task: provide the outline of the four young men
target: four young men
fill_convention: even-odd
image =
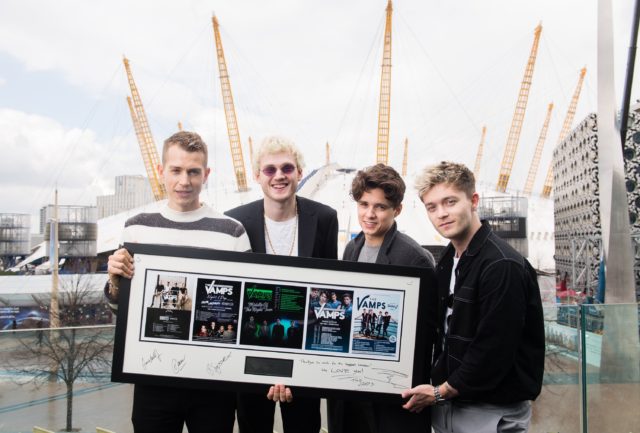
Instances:
[[[352,183],[351,194],[356,202],[361,233],[347,244],[342,260],[425,267],[433,281],[431,293],[424,293],[428,324],[425,359],[430,360],[432,347],[435,355],[430,377],[424,377],[424,384],[402,392],[405,405],[328,400],[329,432],[429,432],[429,406],[435,432],[527,432],[531,411],[530,402],[540,393],[544,359],[544,336],[540,295],[534,270],[525,259],[491,231],[487,223],[481,223],[477,213],[479,199],[472,172],[463,165],[445,162],[425,170],[415,185],[437,232],[451,241],[434,271],[434,258],[413,239],[398,231],[395,219],[400,213],[406,185],[394,168],[380,164],[358,172]],[[263,199],[229,210],[226,217],[199,202],[199,191],[209,175],[206,146],[195,133],[179,132],[165,141],[160,171],[168,191],[168,202],[159,213],[137,215],[126,222],[122,241],[175,245],[336,259],[338,223],[335,209],[295,195],[304,165],[302,155],[292,142],[280,137],[267,138],[253,160],[254,177],[263,190]],[[134,394],[133,421],[135,432],[181,432],[185,421],[190,432],[232,432],[236,397],[228,392],[187,390],[137,385]],[[285,433],[320,431],[320,399],[294,397],[295,390],[275,383],[266,394],[239,394],[237,409],[240,433],[273,432],[274,402],[279,400]],[[105,290],[111,306],[117,308],[118,279],[133,277],[133,259],[125,249],[118,249],[109,259],[109,281]],[[211,412],[212,394],[220,404]]]

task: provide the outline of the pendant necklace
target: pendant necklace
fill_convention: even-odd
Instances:
[[[297,200],[295,203],[295,223],[293,235],[292,240],[288,254],[290,257],[292,254],[295,243],[297,233],[298,223]],[[269,233],[266,221],[267,218],[265,213],[264,215],[264,228],[268,243],[270,247],[273,254],[277,255],[277,253],[273,246]]]

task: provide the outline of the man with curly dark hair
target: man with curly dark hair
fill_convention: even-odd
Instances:
[[[434,259],[430,252],[423,248],[414,240],[405,234],[398,231],[395,219],[402,211],[402,202],[406,188],[404,181],[398,172],[391,167],[383,164],[378,164],[358,172],[352,182],[351,195],[357,204],[358,220],[362,230],[355,238],[348,243],[343,255],[343,260],[393,265],[418,266],[428,269],[428,277],[433,280]],[[328,399],[329,432],[333,433],[391,433],[399,431],[410,433],[423,433],[430,430],[429,410],[419,413],[411,413],[399,405],[362,401],[347,401]],[[373,338],[375,332],[379,338],[384,320],[383,314],[369,310],[365,318],[364,311],[360,320],[368,323],[363,329]],[[428,328],[428,339],[425,343],[425,359],[431,359],[432,345],[435,329],[435,319],[432,323],[424,323]],[[420,295],[427,297],[427,303],[435,313],[436,302],[435,281],[429,281],[425,286],[429,287],[429,292]],[[434,314],[427,314],[428,318],[435,318]]]

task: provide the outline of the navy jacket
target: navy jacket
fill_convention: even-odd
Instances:
[[[430,372],[431,356],[435,337],[436,319],[437,295],[433,256],[410,237],[398,231],[395,221],[393,225],[386,233],[375,263],[380,264],[423,267],[427,269],[424,282],[425,292],[421,293],[420,300],[425,312],[424,322],[417,324],[426,329],[424,343],[422,347],[424,358],[427,364],[424,371],[425,376],[419,379],[421,383],[428,383]],[[372,410],[375,420],[370,420],[373,426],[370,427],[366,420],[362,420],[363,429],[373,429],[383,433],[401,431],[407,433],[420,433],[430,431],[430,410],[424,410],[420,413],[412,413],[402,408],[400,404],[391,404],[374,402]],[[345,424],[346,417],[354,416],[348,410],[345,401],[334,399],[327,399],[328,425],[330,433],[348,433]],[[357,261],[361,250],[365,242],[365,234],[361,231],[358,236],[348,243],[343,254],[343,260]],[[349,405],[358,405],[358,402],[349,402]]]
[[[427,328],[426,339],[424,346],[426,359],[431,362],[437,324],[436,322],[438,301],[437,286],[434,270],[434,259],[431,253],[420,246],[415,240],[397,230],[397,223],[394,223],[386,233],[375,263],[382,264],[423,267],[429,269],[424,285],[426,292],[421,294],[420,301],[424,306],[425,316],[425,322],[418,325]],[[357,261],[361,250],[365,242],[365,234],[361,231],[358,236],[348,243],[343,254],[343,260],[352,261]],[[428,383],[430,366],[425,369],[426,375],[423,379],[424,383]]]
[[[386,233],[375,263],[380,264],[386,264],[427,267],[434,270],[435,262],[433,255],[429,251],[424,249],[414,240],[405,234],[398,231],[396,221]],[[361,250],[365,242],[365,235],[361,231],[356,237],[348,243],[343,254],[343,260],[353,261],[357,261]]]

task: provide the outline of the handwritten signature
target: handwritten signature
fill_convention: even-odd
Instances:
[[[370,387],[374,386],[374,382],[368,378],[359,375],[347,374],[340,374],[336,375],[332,375],[333,378],[340,380],[344,380],[348,381],[353,382],[360,388]]]
[[[186,364],[185,360],[185,356],[183,356],[182,359],[172,359],[172,365],[173,371],[176,375],[177,374],[183,369]]]
[[[207,372],[211,375],[217,375],[221,374],[221,370],[223,365],[229,360],[232,354],[230,351],[228,354],[227,354],[216,363],[215,362],[211,362],[207,364]]]
[[[398,378],[405,379],[409,376],[407,374],[393,370],[375,368],[371,368],[380,376],[382,376],[382,379],[370,378],[370,379],[385,383],[388,383],[392,385],[396,388],[402,389],[406,388],[406,384],[398,384],[393,380]]]
[[[340,373],[338,374],[332,374],[332,378],[354,382],[359,388],[370,387],[374,386],[375,382],[389,384],[396,389],[406,389],[408,385],[396,382],[396,379],[406,379],[408,376],[404,373],[392,370],[373,368],[366,375],[362,369],[358,369],[354,371],[349,371],[349,369],[343,368],[341,369],[332,370],[332,373]],[[379,377],[370,377],[375,374]]]
[[[155,349],[154,349],[150,356],[146,359],[142,356],[142,367],[146,370],[148,365],[154,361],[157,360],[161,362],[162,361],[161,356],[161,354]]]

